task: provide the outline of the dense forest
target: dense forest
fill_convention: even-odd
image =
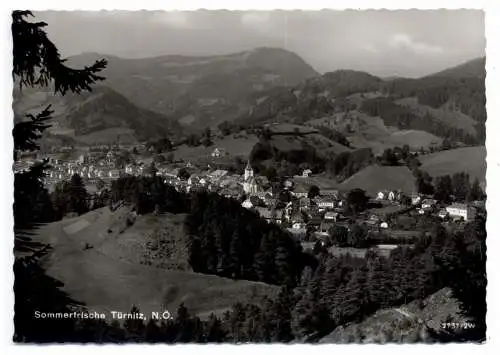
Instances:
[[[409,97],[417,97],[420,104],[436,108],[448,103],[452,104],[462,112],[470,116],[477,121],[476,130],[478,135],[474,138],[483,145],[485,140],[486,104],[485,73],[483,60],[483,75],[479,77],[459,77],[434,75],[418,79],[400,79],[384,83],[382,90],[390,95],[398,98]]]
[[[462,142],[466,144],[476,144],[479,142],[477,138],[460,129],[449,127],[445,125],[431,115],[427,114],[422,117],[418,117],[412,110],[401,105],[396,104],[391,98],[382,97],[365,100],[360,106],[360,110],[368,115],[381,117],[387,126],[394,126],[400,129],[413,129],[422,130],[450,140],[454,142]]]
[[[345,152],[329,157],[325,165],[325,170],[331,175],[336,177],[339,182],[346,179],[367,166],[375,162],[375,159],[372,150],[369,148],[363,148],[349,152]]]
[[[263,135],[257,144],[256,143],[250,153],[249,158],[253,168],[259,173],[268,177],[276,174],[280,176],[289,176],[301,174],[303,169],[307,168],[311,169],[313,173],[319,173],[326,172],[340,181],[345,179],[351,176],[363,168],[375,162],[374,154],[370,148],[363,148],[351,151],[342,152],[337,154],[333,152],[320,152],[313,146],[304,142],[296,149],[283,151],[276,148],[270,139]],[[343,135],[333,130],[327,130],[321,134],[333,136],[343,145],[349,144]]]
[[[320,250],[313,256],[318,261],[317,265],[305,268],[298,286],[294,288],[284,287],[275,299],[264,298],[259,305],[236,304],[220,318],[212,314],[206,321],[192,315],[182,304],[170,320],[160,322],[150,321],[146,324],[141,320],[130,320],[121,325],[92,320],[69,320],[48,326],[51,320],[23,322],[28,317],[19,317],[15,328],[23,341],[132,342],[283,342],[298,341],[315,342],[340,325],[364,319],[379,309],[396,306],[415,300],[422,299],[444,287],[450,287],[461,305],[462,313],[474,323],[474,328],[458,331],[454,334],[431,332],[434,341],[479,341],[485,338],[486,287],[485,262],[485,219],[479,218],[466,225],[464,230],[451,233],[439,226],[430,236],[424,237],[412,248],[398,247],[387,259],[371,252],[363,259],[348,256],[336,257]],[[58,290],[54,295],[54,288],[48,287],[48,293],[42,298],[28,298],[16,305],[25,314],[34,309],[63,311],[75,303]],[[23,268],[18,277],[32,278],[40,272],[34,265],[31,269]],[[42,272],[40,282],[47,278]],[[51,285],[55,280],[44,280]],[[140,311],[134,306],[131,311]],[[415,337],[414,341],[423,340]]]
[[[292,89],[275,88],[258,103],[248,115],[236,120],[241,125],[258,125],[264,122],[278,122],[283,121],[301,124],[314,118],[327,117],[337,112],[345,112],[358,109],[372,116],[380,116],[386,125],[406,129],[416,129],[425,131],[450,140],[470,144],[485,144],[486,101],[484,76],[477,77],[471,76],[467,77],[434,75],[418,79],[397,79],[385,81],[365,73],[346,70],[342,70],[331,73],[327,73],[320,77],[310,79]],[[395,100],[408,97],[416,97],[419,103],[434,108],[439,108],[447,105],[471,117],[478,122],[475,126],[476,134],[474,135],[442,123],[435,117],[429,114],[419,117],[410,109],[395,103]],[[362,100],[360,105],[349,99],[349,95],[360,93]],[[364,98],[366,92],[380,92],[385,96],[373,98]]]
[[[278,170],[280,164],[282,168],[281,176],[289,176],[299,174],[303,168],[307,167],[316,173],[324,171],[325,159],[312,145],[303,142],[297,149],[285,150],[277,149],[270,140],[265,137],[261,137],[259,141],[255,144],[250,153],[249,158],[253,168],[258,172],[267,175],[264,170],[272,167]]]
[[[125,177],[114,181],[111,190],[111,202],[125,201],[132,203],[137,213],[142,214],[154,212],[188,213],[185,223],[186,232],[189,237],[189,262],[194,271],[239,279],[255,280],[273,284],[295,286],[299,278],[305,261],[300,245],[286,232],[274,224],[270,224],[260,218],[257,214],[242,207],[238,201],[222,197],[216,193],[198,192],[190,194],[179,193],[159,177]]]

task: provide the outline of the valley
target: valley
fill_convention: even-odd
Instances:
[[[73,339],[103,342],[335,342],[432,342],[468,339],[481,342],[485,335],[486,148],[485,70],[483,57],[424,76],[405,79],[397,75],[383,78],[363,71],[340,68],[321,74],[297,54],[284,48],[263,47],[203,56],[168,55],[128,58],[89,52],[62,60],[57,48],[43,35],[30,53],[44,58],[32,66],[45,70],[23,72],[31,59],[19,45],[18,82],[28,86],[14,89],[15,256],[16,330],[18,341]],[[118,323],[71,320],[59,327],[51,320],[36,322],[30,314],[40,309],[65,313],[78,308],[96,312],[170,312],[174,317],[160,322],[128,320]],[[42,35],[46,23],[27,24],[28,13],[15,12],[14,35],[33,36],[30,26],[39,26]],[[443,332],[443,324],[470,321],[474,328]],[[45,120],[33,116],[49,105],[53,111]]]

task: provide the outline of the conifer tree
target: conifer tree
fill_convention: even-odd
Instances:
[[[63,95],[70,91],[76,93],[84,91],[91,91],[91,85],[105,78],[97,74],[104,69],[107,63],[104,59],[96,62],[91,66],[80,69],[74,69],[65,65],[66,60],[62,59],[56,46],[51,42],[46,33],[45,28],[47,24],[43,22],[30,22],[26,19],[34,15],[29,11],[13,11],[12,16],[13,54],[13,79],[21,91],[26,87],[53,87],[55,93]],[[17,123],[13,128],[14,147],[16,151],[31,151],[39,149],[37,141],[46,129],[50,127],[49,122],[54,112],[48,106],[36,115],[26,115],[27,120]],[[16,225],[28,224],[20,211],[26,214],[36,216],[36,213],[30,213],[35,207],[32,199],[31,203],[24,203],[23,195],[30,193],[46,194],[43,187],[36,189],[27,185],[26,180],[39,181],[43,178],[48,165],[46,161],[36,165],[27,172],[15,175],[15,204],[14,209]]]
[[[30,22],[26,19],[34,15],[29,11],[13,11],[12,16],[13,58],[13,80],[21,90],[25,87],[43,87],[52,86],[55,93],[63,95],[69,91],[76,93],[91,89],[91,85],[104,78],[97,74],[106,67],[106,60],[98,61],[91,66],[80,69],[69,68],[61,57],[57,48],[49,39],[45,30],[47,24],[43,22]],[[35,276],[32,271],[38,268],[36,264],[40,253],[35,253],[30,257],[17,259],[14,266],[15,276],[15,333],[14,338],[18,341],[66,341],[72,330],[72,322],[60,322],[58,327],[51,326],[50,322],[38,323],[33,320],[33,311],[43,305],[46,310],[52,312],[68,309],[69,297],[56,298],[48,296],[60,293],[57,282],[47,281],[47,276],[41,271]],[[51,217],[43,214],[50,209],[46,207],[48,194],[42,183],[48,164],[45,160],[25,172],[15,174],[14,181],[15,186],[14,219],[15,227],[22,227],[43,221],[49,221]],[[26,120],[15,125],[12,131],[15,151],[36,150],[40,147],[36,142],[48,127],[53,112],[48,106],[36,115],[28,115]],[[26,241],[16,233],[16,249],[26,248]],[[28,313],[18,312],[22,308]]]
[[[470,201],[482,200],[486,197],[480,185],[479,180],[475,178],[472,185],[468,195],[467,200]]]
[[[141,341],[144,337],[145,325],[143,320],[138,318],[127,318],[124,322],[123,326],[127,333],[127,339],[131,341]],[[131,309],[129,313],[135,315],[141,314],[138,307],[134,305]]]
[[[146,342],[151,342],[153,343],[161,341],[161,335],[160,328],[152,318],[147,322],[146,328],[145,326],[144,337]]]
[[[274,247],[275,247],[273,239],[275,234],[271,232],[271,233],[263,235],[259,249],[255,257],[255,269],[257,276],[259,280],[265,282],[274,283],[275,281],[274,277],[275,273],[275,252]]]
[[[224,330],[222,326],[222,322],[212,313],[211,313],[208,319],[207,332],[207,342],[221,342],[225,341],[226,335]]]

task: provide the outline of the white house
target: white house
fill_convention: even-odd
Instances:
[[[333,220],[335,221],[338,215],[338,213],[330,211],[325,213],[324,218],[326,220]]]
[[[316,203],[319,209],[333,209],[335,206],[335,200],[332,198],[325,197],[321,197],[316,199]]]
[[[108,177],[114,179],[120,178],[119,177],[120,173],[119,170],[115,169],[113,169],[108,172]]]
[[[249,200],[251,199],[247,199],[242,203],[242,207],[249,209],[253,207],[253,205],[251,201]]]
[[[412,203],[412,205],[416,205],[420,203],[421,199],[421,196],[417,195],[412,195],[411,199]]]
[[[436,200],[428,199],[424,199],[422,202],[421,207],[422,209],[427,210],[434,208],[437,202]]]
[[[462,218],[463,216],[464,221],[468,221],[469,220],[474,219],[476,213],[476,209],[472,207],[468,207],[467,205],[463,204],[456,203],[446,207],[446,211],[449,215],[450,217],[455,218]]]
[[[383,191],[379,191],[377,194],[377,195],[376,199],[379,200],[384,200],[386,197],[386,193]]]
[[[304,171],[303,169],[302,176],[302,177],[306,178],[310,176],[312,173],[313,172],[309,169],[305,169]]]
[[[211,155],[213,157],[221,157],[226,155],[226,150],[223,148],[215,148]]]
[[[297,223],[293,223],[292,228],[293,229],[298,230],[305,229],[306,225],[305,223],[301,222],[295,222]]]
[[[126,168],[125,169],[125,173],[128,174],[132,175],[133,173],[133,168],[132,164],[127,164]]]

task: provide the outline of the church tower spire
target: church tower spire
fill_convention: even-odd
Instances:
[[[254,176],[254,173],[249,160],[248,160],[245,168],[244,179],[245,181]]]

